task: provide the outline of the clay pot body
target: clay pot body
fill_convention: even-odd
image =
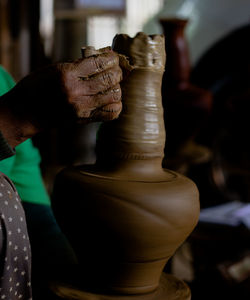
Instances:
[[[66,169],[57,176],[52,202],[55,215],[61,227],[69,239],[76,252],[82,272],[83,281],[93,290],[109,291],[120,294],[141,294],[150,292],[157,289],[162,271],[167,261],[193,230],[198,220],[199,210],[198,192],[194,183],[187,178],[174,172],[162,168],[162,160],[164,153],[165,135],[161,94],[162,75],[165,67],[165,59],[164,38],[160,36],[148,36],[140,32],[133,38],[123,35],[117,35],[114,40],[113,49],[119,53],[125,54],[134,68],[122,84],[123,98],[123,111],[118,119],[103,124],[98,135],[97,146],[97,161],[95,165],[88,165]]]
[[[166,71],[164,75],[163,82],[162,94],[164,110],[164,117],[167,135],[167,143],[165,149],[166,158],[175,156],[181,147],[186,143],[188,139],[193,139],[199,131],[200,127],[204,125],[211,111],[213,98],[211,93],[209,91],[194,85],[190,82],[190,66],[188,46],[185,37],[185,31],[188,21],[187,19],[170,18],[160,19],[160,20],[165,36],[165,44],[167,56]]]

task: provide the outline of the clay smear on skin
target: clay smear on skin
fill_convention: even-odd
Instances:
[[[107,47],[99,49],[96,50],[94,47],[90,46],[86,47],[82,47],[81,50],[83,59],[84,58],[92,57],[96,57],[101,54],[106,53],[111,51],[111,47]],[[128,58],[124,55],[120,54],[118,54],[119,58],[119,64],[123,72],[123,78],[126,78],[133,68],[134,67],[130,65]],[[98,109],[104,112],[116,112],[115,106],[112,102],[112,104],[108,104]],[[81,80],[90,80],[95,74],[84,77],[80,77]],[[114,89],[113,91],[114,93],[119,91],[120,90]],[[104,94],[107,92],[105,91],[100,94]]]

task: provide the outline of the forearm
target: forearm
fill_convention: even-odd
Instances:
[[[60,73],[55,66],[50,66],[33,73],[23,79],[12,89],[4,95],[0,97],[0,130],[11,147],[14,147],[26,140],[32,137],[43,129],[50,126],[57,117],[56,110],[61,105],[53,105],[53,104],[62,102],[64,96],[66,102],[66,98],[63,94],[62,89],[58,87],[61,85]]]
[[[23,119],[22,117],[15,113],[13,109],[11,109],[9,104],[13,102],[13,98],[18,97],[12,90],[11,91],[0,97],[0,130],[3,136],[9,145],[13,148],[27,139],[31,137],[38,132],[36,128],[27,120]]]
[[[118,117],[122,108],[120,82],[122,79],[122,71],[119,65],[119,59],[118,55],[111,51],[70,63],[64,63],[51,65],[30,74],[23,79],[10,91],[0,98],[0,130],[9,144],[13,148],[27,139],[44,129],[60,125],[66,123],[78,121],[85,123],[97,121],[105,121],[112,120]]]

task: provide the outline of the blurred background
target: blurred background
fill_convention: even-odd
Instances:
[[[250,80],[250,0],[70,0],[0,0],[0,63],[17,81],[34,70],[52,63],[77,59],[81,57],[81,47],[89,45],[99,48],[111,45],[114,36],[118,33],[125,33],[133,37],[139,30],[149,34],[164,34],[166,39],[167,64],[162,87],[162,96],[166,129],[166,143],[163,167],[175,170],[191,178],[197,185],[200,191],[201,211],[200,220],[195,230],[166,267],[166,271],[174,274],[188,283],[192,289],[193,299],[250,299],[250,205],[250,140],[249,136]],[[87,125],[74,125],[45,132],[34,138],[34,142],[41,152],[42,158],[41,168],[47,189],[51,193],[55,174],[67,165],[76,165],[95,162],[95,147],[96,133],[100,124],[95,123]]]

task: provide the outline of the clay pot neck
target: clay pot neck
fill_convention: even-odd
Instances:
[[[131,161],[160,159],[164,156],[165,134],[161,93],[162,75],[164,70],[165,60],[164,42],[163,36],[150,37],[141,33],[133,39],[129,38],[125,35],[119,35],[116,40],[119,46],[122,44],[124,48],[122,54],[128,55],[129,60],[135,63],[134,68],[122,84],[122,89],[123,109],[118,119],[111,122],[104,123],[99,132],[97,142],[97,158],[98,162],[105,163],[108,161]],[[113,46],[117,51],[122,51],[115,43]],[[141,55],[142,51],[144,55]]]
[[[165,133],[161,95],[161,89],[162,73],[142,68],[137,68],[132,71],[128,79],[122,83],[123,105],[123,110],[118,119],[112,122],[106,123],[101,127],[97,141],[97,156],[99,160],[105,160],[114,158],[124,160],[146,160],[154,158],[159,158],[163,157],[165,141]]]

